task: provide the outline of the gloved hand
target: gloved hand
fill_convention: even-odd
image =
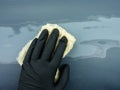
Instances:
[[[65,36],[60,40],[58,45],[56,49],[55,50],[56,42],[57,41],[59,34],[59,32],[56,28],[51,34],[49,37],[48,39],[48,35],[48,30],[43,30],[41,34],[38,39],[36,37],[33,41],[30,46],[23,63],[22,67],[19,81],[18,90],[63,90],[65,87],[68,81],[69,77],[69,65],[65,64],[61,66],[60,65],[61,60],[67,44],[67,38]],[[57,68],[59,68],[60,74],[59,80],[55,83],[54,81]]]

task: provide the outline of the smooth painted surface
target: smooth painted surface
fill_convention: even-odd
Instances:
[[[35,1],[31,0],[27,1],[21,0],[20,1],[14,0],[1,0],[0,3],[0,90],[17,90],[17,85],[20,71],[20,67],[17,62],[16,58],[19,52],[25,44],[37,34],[43,24],[50,23],[56,23],[69,31],[72,34],[76,37],[77,41],[73,49],[72,50],[63,61],[63,63],[68,63],[71,67],[70,80],[65,90],[120,90],[120,54],[120,14],[119,10],[120,6],[119,7],[120,2],[117,0],[76,0],[70,1],[72,0],[66,1],[63,0],[59,1],[54,0],[52,1],[43,1],[37,0]]]

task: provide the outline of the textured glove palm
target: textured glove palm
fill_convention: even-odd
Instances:
[[[38,39],[36,38],[34,39],[29,48],[23,63],[20,76],[18,90],[63,90],[65,87],[68,81],[69,77],[69,66],[66,64],[63,65],[59,67],[61,60],[67,44],[67,40],[66,37],[62,37],[62,39],[60,40],[58,45],[56,49],[55,48],[57,40],[59,35],[59,32],[56,28],[51,34],[49,37],[48,39],[48,35],[48,30],[43,30],[41,34]],[[60,76],[58,81],[56,83],[54,82],[55,76],[57,69],[58,67],[60,71]]]

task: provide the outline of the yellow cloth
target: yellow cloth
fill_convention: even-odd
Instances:
[[[67,46],[65,51],[63,55],[63,58],[68,54],[73,47],[74,44],[76,40],[74,36],[73,36],[64,29],[58,25],[56,24],[47,24],[43,26],[42,26],[40,31],[39,32],[35,37],[36,38],[38,38],[41,33],[44,29],[47,29],[49,33],[49,36],[51,34],[52,30],[56,28],[57,29],[59,30],[59,35],[58,40],[56,46],[58,45],[59,38],[60,40],[62,36],[66,36],[68,40]],[[30,45],[33,40],[30,40],[23,48],[20,52],[17,59],[19,64],[22,65],[23,63],[24,58]],[[57,80],[58,76],[59,71],[55,72],[57,73],[55,78],[56,78]]]

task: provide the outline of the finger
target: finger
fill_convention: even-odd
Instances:
[[[67,39],[64,35],[59,42],[59,43],[53,55],[52,59],[51,64],[57,67],[57,65],[58,67],[62,58],[67,45]]]
[[[51,56],[53,51],[54,51],[55,46],[59,35],[59,31],[56,29],[54,29],[49,37],[49,38],[45,46],[42,54],[42,58],[44,58],[44,60],[49,60],[50,56]]]
[[[46,29],[42,31],[37,41],[35,48],[33,52],[32,57],[31,59],[34,60],[38,60],[39,59],[43,49],[45,43],[48,37],[48,30]]]
[[[30,62],[32,53],[36,44],[37,40],[37,38],[35,38],[32,42],[28,50],[24,60],[23,63],[24,64],[25,63],[29,63]]]
[[[69,79],[70,68],[68,64],[65,64],[61,66],[59,70],[60,70],[60,77],[57,83],[56,88],[60,89],[58,90],[63,90],[65,87]]]

